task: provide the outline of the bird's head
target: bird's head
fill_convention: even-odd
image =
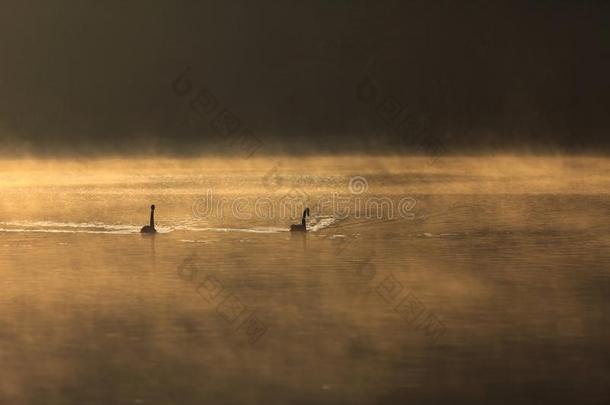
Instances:
[[[155,205],[153,205],[155,204],[151,205],[151,210],[153,210],[154,212],[155,208]]]

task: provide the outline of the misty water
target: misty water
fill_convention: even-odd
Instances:
[[[328,403],[455,402],[574,401],[582,403],[602,401],[610,384],[610,371],[604,354],[609,351],[610,161],[604,159],[548,157],[429,158],[370,158],[348,157],[172,160],[168,159],[110,159],[90,161],[30,160],[0,162],[0,278],[0,403],[17,403]],[[299,223],[304,206],[311,207],[307,234],[288,233],[289,225]],[[149,205],[155,203],[155,236],[138,233],[149,220]]]

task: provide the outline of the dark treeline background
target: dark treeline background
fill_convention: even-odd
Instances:
[[[413,149],[409,137],[436,137],[450,153],[515,150],[593,152],[610,152],[608,113],[610,102],[610,7],[606,1],[468,1],[330,0],[106,1],[102,2],[1,0],[0,23],[0,154],[28,153],[57,155],[154,152],[172,154],[233,152],[229,136],[233,125],[213,121],[218,112],[232,115],[263,144],[259,153],[290,152],[407,152]],[[172,89],[172,81],[187,69],[190,88]],[[206,104],[200,99],[198,109],[189,104],[204,90],[215,99]],[[375,90],[362,88],[364,80],[371,80]]]

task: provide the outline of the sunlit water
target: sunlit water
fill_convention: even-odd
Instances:
[[[75,162],[6,161],[0,164],[0,274],[3,280],[0,303],[0,403],[427,403],[441,400],[448,403],[604,402],[610,385],[609,351],[610,161],[588,158],[442,158],[432,164],[424,158],[383,159],[347,158],[170,161],[162,160]],[[308,234],[288,233],[289,224],[298,223],[305,204],[311,208]],[[148,223],[149,205],[155,203],[157,236],[142,236],[138,229]],[[392,201],[392,210],[376,211],[370,200]],[[331,197],[343,198],[341,209],[319,202]],[[405,197],[416,202],[399,208]]]

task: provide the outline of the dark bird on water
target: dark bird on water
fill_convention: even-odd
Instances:
[[[150,222],[150,224],[142,227],[140,232],[143,233],[152,234],[157,232],[154,226],[154,215],[155,205],[151,205]]]
[[[303,212],[301,224],[299,224],[291,225],[290,230],[292,232],[305,232],[307,231],[306,226],[306,216],[309,216],[310,214],[309,208],[305,208]]]

